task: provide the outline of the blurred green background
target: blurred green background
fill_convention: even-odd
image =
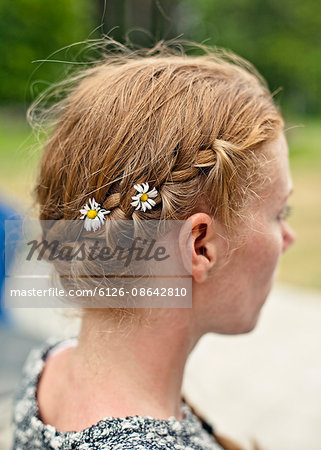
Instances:
[[[297,235],[297,242],[282,258],[279,276],[279,281],[321,290],[321,209],[320,190],[321,186],[319,138],[321,129],[321,67],[320,63],[321,45],[321,7],[313,0],[197,0],[119,0],[107,1],[107,7],[104,0],[60,0],[44,2],[40,0],[2,0],[0,4],[0,37],[0,196],[15,207],[24,209],[33,208],[31,192],[34,184],[36,166],[40,154],[25,118],[26,109],[34,98],[53,82],[59,81],[88,58],[86,47],[80,43],[88,39],[98,39],[104,32],[122,42],[129,40],[136,45],[150,46],[160,39],[167,40],[178,37],[230,49],[251,61],[267,80],[272,91],[280,89],[275,98],[285,116],[294,190],[290,203],[293,208],[293,213],[289,220]]]

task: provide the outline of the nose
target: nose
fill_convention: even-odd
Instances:
[[[283,227],[283,245],[282,252],[284,252],[295,242],[296,238],[295,232],[293,230],[286,222],[284,222]]]

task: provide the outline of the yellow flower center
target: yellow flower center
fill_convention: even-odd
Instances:
[[[87,212],[87,216],[89,219],[93,219],[97,216],[98,212],[95,210],[92,209]]]
[[[145,193],[144,192],[140,198],[141,201],[146,201],[148,199],[148,195]]]

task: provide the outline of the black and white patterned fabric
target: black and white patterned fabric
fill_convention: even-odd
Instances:
[[[30,353],[24,366],[20,384],[16,393],[13,416],[14,432],[14,450],[34,449],[79,449],[84,450],[101,449],[120,450],[127,449],[150,450],[166,449],[181,450],[222,450],[220,446],[212,435],[203,427],[201,422],[188,405],[182,400],[183,420],[179,420],[173,416],[166,420],[156,419],[150,416],[129,416],[125,418],[106,417],[90,427],[80,431],[60,432],[50,425],[42,422],[39,416],[36,394],[38,382],[45,365],[46,358],[62,340],[55,338],[50,338],[40,347],[33,349]]]

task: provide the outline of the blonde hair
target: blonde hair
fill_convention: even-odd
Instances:
[[[206,54],[199,56],[189,56],[160,43],[153,49],[102,57],[93,67],[85,69],[70,80],[67,96],[50,108],[46,118],[52,118],[53,131],[45,146],[41,161],[39,178],[35,190],[36,200],[40,206],[40,219],[76,219],[83,204],[92,196],[106,209],[111,211],[106,220],[129,219],[184,220],[196,211],[204,210],[231,230],[251,197],[257,193],[262,174],[263,159],[260,150],[261,144],[277,137],[283,127],[283,121],[264,80],[250,63],[230,52],[205,48]],[[159,195],[156,200],[157,206],[145,213],[135,210],[130,204],[135,193],[133,185],[147,181],[158,189]],[[33,117],[39,102],[29,110],[29,117]]]
[[[102,207],[112,212],[105,218],[112,224],[117,220],[131,220],[137,230],[142,219],[159,221],[184,220],[194,213],[203,211],[222,223],[231,236],[235,231],[237,222],[247,216],[246,209],[253,196],[259,196],[260,188],[266,175],[266,157],[261,145],[276,138],[283,129],[283,120],[264,79],[249,62],[230,52],[198,45],[203,51],[202,56],[188,56],[182,49],[160,42],[153,49],[133,51],[106,37],[102,43],[115,45],[117,51],[103,55],[98,61],[69,78],[53,89],[52,96],[43,95],[30,107],[28,115],[32,124],[45,124],[50,131],[41,159],[38,178],[34,192],[40,220],[53,220],[51,233],[59,221],[79,219],[79,211],[92,195]],[[131,206],[134,184],[148,182],[157,189],[156,206],[144,212]],[[94,234],[110,245],[112,233],[99,232]],[[58,100],[48,108],[41,109],[46,98]],[[84,230],[82,237],[91,242],[92,234]],[[77,267],[73,264],[72,273],[77,276]],[[67,273],[60,263],[58,270]],[[98,273],[93,266],[89,273]]]

